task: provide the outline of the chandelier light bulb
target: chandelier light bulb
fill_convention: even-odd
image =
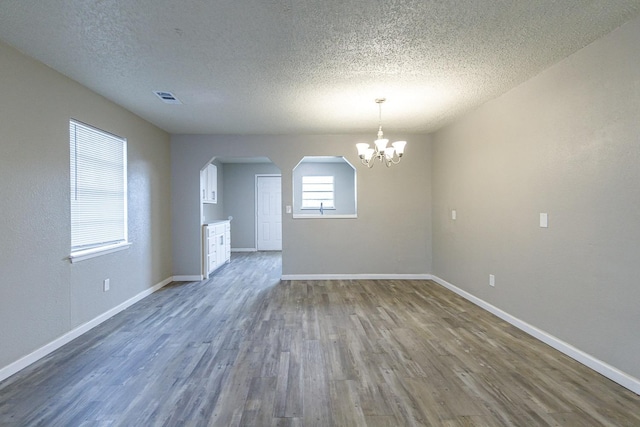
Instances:
[[[394,147],[387,147],[384,153],[387,160],[391,160],[393,158],[395,151]]]
[[[367,151],[369,148],[369,144],[363,143],[359,143],[355,145],[358,151],[358,155],[362,157]]]
[[[400,157],[403,155],[405,146],[407,142],[405,141],[395,141],[397,142],[393,142],[392,145],[395,149],[395,150],[399,157]]]
[[[374,156],[374,154],[375,150],[373,148],[369,148],[368,150],[367,148],[364,158],[367,162],[371,160]]]
[[[382,153],[382,152],[386,151],[385,150],[389,140],[387,139],[376,139],[374,143],[377,150]]]

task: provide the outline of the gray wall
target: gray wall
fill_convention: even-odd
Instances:
[[[231,225],[231,248],[256,249],[255,215],[256,211],[255,198],[256,174],[280,174],[278,167],[272,163],[250,163],[246,164],[228,163],[223,165],[224,175],[224,195],[225,209],[223,218],[225,219],[229,216],[234,216]]]
[[[434,135],[433,156],[433,230],[434,274],[517,317],[640,379],[640,308],[640,261],[640,43],[640,23],[634,20]],[[549,213],[549,228],[539,228],[540,212]],[[496,288],[488,287],[488,274],[496,275]],[[458,220],[451,220],[450,209],[457,209]]]
[[[302,203],[302,176],[309,175],[321,176],[323,175],[334,176],[334,195],[335,209],[325,211],[324,215],[337,215],[356,214],[356,171],[350,165],[345,162],[337,163],[317,163],[310,161],[305,161],[296,166],[293,172],[293,181],[294,195],[293,214],[311,214],[318,215],[320,210],[305,210],[301,209]]]
[[[371,142],[375,137],[375,127],[370,135],[252,136],[192,135],[173,135],[171,143],[174,275],[200,275],[200,228],[198,208],[199,172],[203,158],[220,157],[269,157],[282,171],[283,205],[292,205],[292,170],[305,155],[328,156],[343,156],[358,168],[358,219],[293,219],[290,214],[285,214],[283,220],[283,274],[422,274],[431,272],[431,185],[430,180],[431,150],[429,136],[396,134],[389,128],[388,135],[409,140],[405,156],[401,164],[390,168],[377,166],[370,170],[359,164],[354,144],[358,142]]]
[[[172,271],[170,228],[170,150],[168,134],[45,66],[0,43],[0,131],[0,202],[2,219],[0,226],[0,368],[4,367],[169,277]],[[72,264],[67,261],[70,250],[69,146],[69,118],[74,118],[128,139],[129,238],[134,244],[127,250]],[[102,280],[111,278],[111,291],[102,292]]]

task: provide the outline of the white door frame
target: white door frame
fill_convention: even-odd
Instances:
[[[254,244],[257,252],[259,250],[258,247],[258,177],[282,177],[282,174],[255,174],[255,207],[254,211],[255,223],[255,227]]]

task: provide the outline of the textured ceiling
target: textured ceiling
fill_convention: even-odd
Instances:
[[[511,0],[183,0],[0,0],[0,39],[172,133],[288,134],[293,133],[338,133],[375,132],[379,113],[374,98],[387,97],[382,116],[385,131],[431,132],[462,113],[506,91],[639,14],[640,0]],[[171,91],[184,105],[165,105],[152,93],[156,90]]]

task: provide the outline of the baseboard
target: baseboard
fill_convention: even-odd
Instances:
[[[573,346],[544,331],[537,328],[521,320],[475,296],[436,276],[432,276],[432,280],[500,318],[537,339],[543,342],[588,367],[635,393],[640,395],[640,380],[596,358]]]
[[[307,281],[324,280],[432,280],[433,276],[429,274],[291,274],[289,275],[282,275],[280,280],[303,280]]]
[[[102,314],[68,332],[60,337],[16,361],[0,369],[0,381],[2,381],[44,357],[95,327],[127,308],[175,280],[172,276],[161,282],[146,290]]]
[[[231,248],[231,252],[257,252],[257,249],[255,248]]]
[[[201,275],[176,275],[178,276],[173,276],[173,281],[180,282],[185,282],[200,281],[204,279],[205,278]]]

